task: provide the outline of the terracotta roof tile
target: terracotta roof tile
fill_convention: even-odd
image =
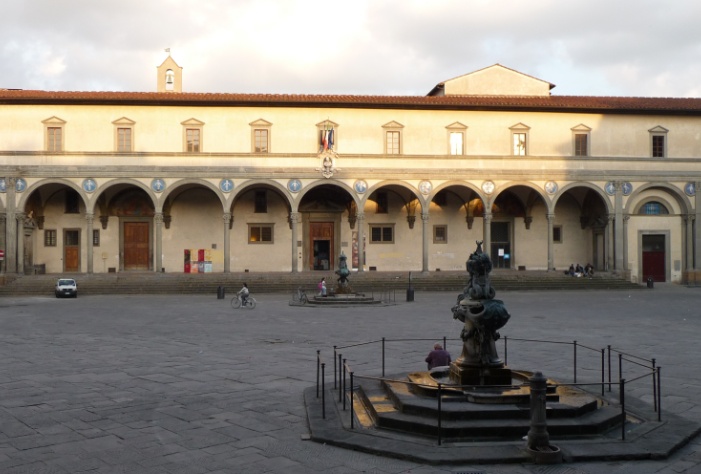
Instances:
[[[613,113],[628,113],[637,114],[648,113],[701,115],[701,98],[612,97],[598,96],[483,96],[458,95],[444,96],[313,95],[295,94],[201,93],[113,92],[85,92],[63,91],[19,90],[0,89],[0,104],[110,104],[175,106],[180,105],[205,106],[244,106],[291,107],[370,108],[444,109],[451,110],[522,110],[566,112]]]

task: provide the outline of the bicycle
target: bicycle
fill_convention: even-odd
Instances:
[[[253,297],[249,295],[246,300],[244,306],[250,309],[256,308],[257,301]],[[231,301],[231,306],[236,309],[240,308],[242,305],[241,295],[236,295]]]
[[[302,304],[302,305],[306,304],[309,300],[305,290],[300,287],[297,290],[294,300],[298,303]]]

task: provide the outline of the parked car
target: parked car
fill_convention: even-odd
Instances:
[[[57,280],[55,287],[55,295],[57,298],[65,296],[69,296],[75,298],[77,297],[77,282],[73,279],[65,278],[61,278]]]

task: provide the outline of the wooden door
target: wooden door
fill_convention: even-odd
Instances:
[[[124,270],[149,270],[150,254],[150,235],[148,222],[124,222],[124,236],[123,240],[124,260]]]
[[[643,281],[647,281],[648,277],[652,276],[654,282],[666,282],[665,259],[665,251],[643,251]]]
[[[64,232],[64,271],[69,272],[76,272],[80,271],[80,230],[74,229],[66,229]]]
[[[309,258],[311,270],[334,270],[334,222],[310,222],[310,227]]]

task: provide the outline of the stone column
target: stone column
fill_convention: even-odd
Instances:
[[[160,272],[163,267],[162,256],[162,238],[163,216],[163,212],[156,212],[154,215],[155,237],[155,272]]]
[[[694,266],[694,245],[693,236],[695,216],[692,214],[688,214],[684,216],[685,226],[686,233],[685,234],[686,245],[685,246],[686,251],[685,268],[686,272],[693,270]]]
[[[625,214],[623,217],[623,264],[622,269],[626,274],[627,277],[629,269],[628,266],[628,251],[629,247],[628,242],[628,225],[630,218],[630,214]]]
[[[422,249],[422,272],[428,272],[429,270],[428,254],[429,236],[429,216],[428,212],[423,212],[423,210],[421,214],[422,224],[422,234],[423,238]]]
[[[7,273],[6,263],[7,261],[7,247],[6,243],[7,235],[6,228],[7,230],[7,214],[0,214],[0,226],[3,230],[2,237],[2,242],[0,242],[0,248],[5,250],[6,254],[4,260],[0,261],[0,271],[3,273]]]
[[[93,254],[94,250],[93,233],[93,225],[94,213],[85,213],[86,225],[87,255],[87,273],[92,275],[93,271]]]
[[[614,256],[613,247],[614,238],[613,237],[614,219],[614,215],[608,215],[608,221],[606,233],[606,256],[605,261],[606,271],[610,271],[613,265],[613,260]]]
[[[552,271],[554,268],[554,250],[553,233],[554,217],[555,217],[554,213],[546,213],[547,225],[547,271]]]
[[[365,265],[364,256],[365,225],[364,223],[365,217],[363,212],[357,212],[356,217],[357,221],[358,251],[358,272],[364,272],[364,263]]]
[[[298,257],[297,236],[297,232],[298,224],[300,217],[300,213],[290,213],[291,237],[291,273],[298,273]]]
[[[484,213],[483,232],[483,251],[491,256],[489,257],[492,258],[491,253],[491,229],[492,215],[491,211],[486,211],[486,209]]]
[[[24,274],[24,223],[26,215],[24,212],[15,212],[16,236],[16,243],[17,247],[16,262],[17,273]]]
[[[6,223],[6,234],[5,265],[7,273],[13,273],[18,272],[17,263],[17,257],[18,253],[17,246],[17,221],[15,217],[15,187],[16,179],[9,176],[6,180],[6,214],[7,218]]]
[[[694,239],[693,245],[694,249],[694,269],[701,270],[701,181],[697,181],[695,184],[695,200]]]
[[[617,181],[613,183],[615,187],[614,208],[615,212],[614,235],[614,270],[619,272],[623,270],[623,242],[624,238],[623,233],[623,205],[622,182]]]
[[[230,251],[230,224],[232,220],[232,216],[230,212],[223,213],[224,231],[224,273],[230,273],[230,258],[231,260]]]

